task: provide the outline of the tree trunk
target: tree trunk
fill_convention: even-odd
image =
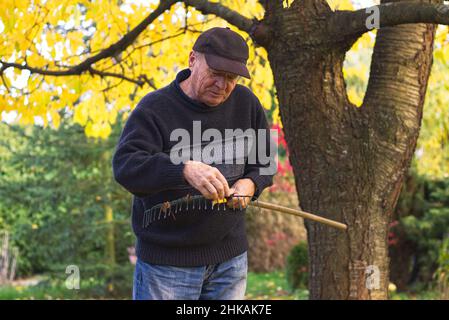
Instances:
[[[347,97],[342,68],[346,52],[357,38],[335,38],[336,32],[327,31],[325,20],[332,11],[324,1],[295,1],[288,10],[271,9],[277,13],[264,17],[273,33],[273,41],[266,47],[274,75],[282,120],[290,152],[290,160],[294,169],[301,206],[304,210],[346,223],[348,227],[347,233],[315,223],[307,222],[310,260],[310,285],[310,299],[388,299],[388,225],[401,188],[402,179],[411,161],[419,131],[425,92],[432,60],[432,49],[435,26],[417,24],[386,28],[379,31],[374,52],[369,85],[363,106],[358,108],[350,103]]]

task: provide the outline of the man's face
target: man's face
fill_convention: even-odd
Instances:
[[[225,101],[229,96],[237,84],[238,75],[232,73],[211,69],[207,64],[204,55],[193,52],[190,55],[189,59],[191,70],[191,83],[195,99],[209,106],[216,106]]]

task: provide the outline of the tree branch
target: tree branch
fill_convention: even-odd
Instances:
[[[143,75],[139,76],[139,80],[132,79],[124,75],[97,70],[92,67],[98,61],[112,57],[126,50],[146,28],[150,24],[166,10],[170,8],[176,1],[174,0],[161,1],[161,2],[157,8],[138,25],[117,42],[95,55],[88,58],[77,65],[71,66],[64,66],[66,70],[51,70],[32,67],[27,64],[10,63],[0,60],[1,66],[0,71],[0,75],[3,76],[3,71],[10,67],[29,71],[32,73],[53,76],[66,76],[79,75],[86,72],[103,77],[114,77],[134,83],[140,86],[146,83],[153,84]]]
[[[97,75],[104,78],[105,77],[113,77],[121,79],[138,85],[141,86],[146,83],[151,87],[156,90],[157,89],[152,81],[148,80],[148,79],[145,74],[139,75],[137,80],[127,77],[122,74],[112,73],[94,69],[95,68],[90,68],[89,70],[92,74]]]
[[[52,76],[64,76],[79,75],[78,71],[71,69],[62,71],[58,70],[49,70],[37,68],[32,67],[26,64],[9,63],[0,60],[2,66],[0,69],[0,75],[3,76],[3,71],[11,67],[22,70],[27,70],[35,74],[47,75]],[[97,75],[103,77],[113,77],[125,80],[136,84],[141,86],[147,81],[133,79],[121,74],[106,72],[94,69],[91,65],[88,65],[86,70],[93,75]]]
[[[88,58],[81,63],[75,66],[70,68],[80,72],[86,71],[91,65],[97,62],[106,58],[112,57],[121,52],[122,52],[135,41],[135,40],[146,28],[150,24],[166,10],[170,8],[176,1],[174,0],[168,0],[164,1],[161,1],[158,7],[147,17],[138,25],[132,30],[123,37],[117,42],[109,47],[105,49],[96,55]]]
[[[206,15],[213,14],[219,17],[240,29],[241,30],[247,32],[254,41],[259,45],[266,46],[268,43],[267,29],[263,22],[256,19],[252,19],[248,18],[233,10],[219,3],[214,3],[204,0],[184,0],[183,2],[188,5],[193,7],[200,11]]]
[[[253,20],[250,19],[231,9],[219,3],[213,3],[208,1],[202,0],[185,0],[181,2],[193,7],[205,14],[213,14],[220,17],[241,30],[249,33],[253,24]]]
[[[283,0],[258,0],[258,1],[264,8],[266,12],[270,12],[283,9]]]
[[[387,3],[375,6],[379,11],[379,26],[382,28],[401,24],[416,23],[427,23],[449,25],[449,6],[441,4],[415,3],[404,2],[397,2],[393,3]],[[328,28],[331,34],[341,37],[361,35],[372,29],[368,29],[367,22],[371,20],[374,12],[368,8],[355,11],[336,11],[329,20]]]

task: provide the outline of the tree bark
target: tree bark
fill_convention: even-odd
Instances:
[[[346,52],[357,38],[351,37],[333,38],[325,31],[327,18],[332,14],[326,2],[320,1],[295,1],[291,7],[268,18],[274,39],[267,48],[270,62],[274,75],[282,120],[290,152],[290,160],[294,169],[301,206],[304,210],[346,223],[349,229],[346,233],[312,222],[307,222],[310,259],[310,277],[309,286],[311,299],[388,299],[388,225],[400,191],[403,176],[411,161],[419,131],[425,92],[432,60],[432,49],[435,26],[418,24],[384,28],[379,31],[374,52],[369,85],[363,106],[358,108],[351,104],[347,97],[342,68]]]

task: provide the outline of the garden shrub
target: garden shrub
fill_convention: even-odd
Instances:
[[[287,282],[289,286],[293,291],[300,288],[307,288],[308,286],[309,267],[308,260],[308,247],[306,242],[302,241],[295,246],[294,246],[287,258],[286,269],[286,274]]]

